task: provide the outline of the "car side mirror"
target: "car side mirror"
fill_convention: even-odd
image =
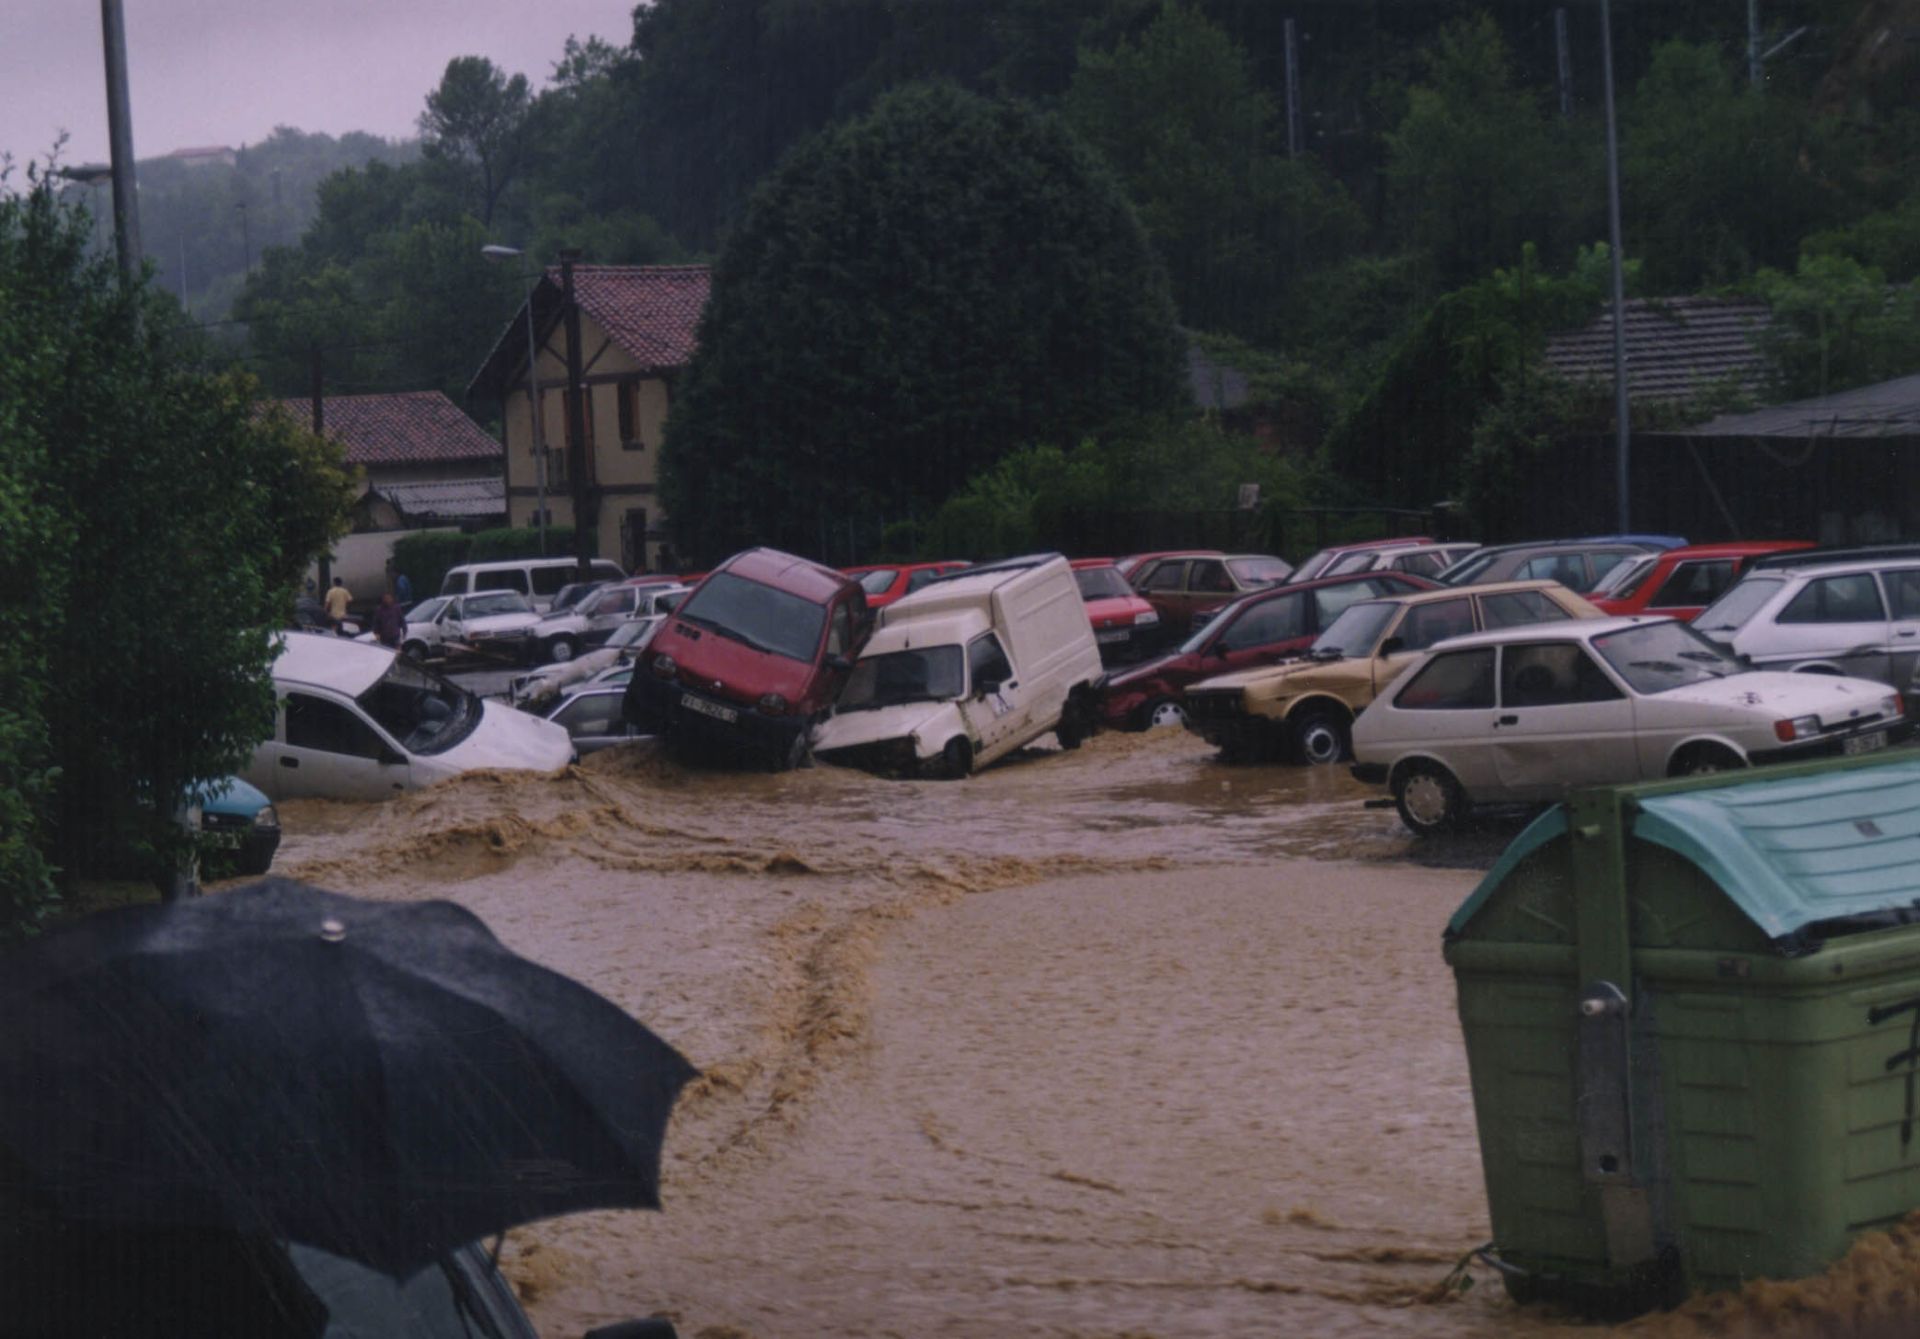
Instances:
[[[1398,653],[1406,649],[1406,643],[1404,638],[1400,636],[1394,636],[1385,640],[1380,647],[1379,655],[1385,656]]]
[[[853,668],[853,662],[843,655],[836,654],[828,657],[827,666],[834,671],[843,673],[850,672]]]
[[[991,694],[999,692],[1003,685],[1003,681],[998,679],[985,679],[976,683],[976,696],[983,698]]]

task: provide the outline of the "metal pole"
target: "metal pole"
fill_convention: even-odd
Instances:
[[[1554,19],[1557,61],[1557,74],[1560,114],[1563,120],[1570,119],[1572,111],[1572,72],[1566,13],[1565,8],[1557,8],[1554,12]]]
[[[590,527],[597,518],[594,512],[592,493],[588,479],[579,310],[575,293],[574,270],[579,253],[570,249],[561,251],[562,284],[565,312],[568,421],[566,425],[568,458],[573,506],[578,581],[589,580],[591,571]]]
[[[1609,0],[1601,0],[1603,77],[1611,263],[1617,463],[1618,532],[1630,533],[1630,412],[1624,334],[1624,280],[1618,158]]]
[[[1748,61],[1750,86],[1757,90],[1763,81],[1763,61],[1760,48],[1761,34],[1758,0],[1748,0]]]
[[[1295,20],[1289,16],[1284,22],[1285,87],[1288,157],[1293,158],[1298,156],[1300,140],[1298,125],[1300,114]]]
[[[132,144],[124,30],[121,0],[101,0],[109,127],[117,252],[123,278],[130,284],[138,277],[141,261],[134,154]]]
[[[527,327],[529,358],[528,380],[529,410],[537,492],[537,520],[540,555],[547,556],[547,465],[537,373],[537,347],[534,322],[533,301],[540,279],[536,278],[527,298]]]

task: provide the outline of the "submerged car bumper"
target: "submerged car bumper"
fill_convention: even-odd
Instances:
[[[774,716],[714,695],[691,690],[676,681],[663,680],[637,672],[629,683],[623,709],[627,720],[641,732],[695,741],[721,752],[786,757],[797,738],[809,732],[810,720],[804,715]]]

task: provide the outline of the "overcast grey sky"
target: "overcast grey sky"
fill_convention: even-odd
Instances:
[[[336,134],[359,129],[391,138],[411,137],[426,95],[453,56],[479,54],[543,87],[569,35],[597,35],[623,46],[631,37],[632,0],[124,0],[135,156],[154,158],[184,147],[257,143],[279,125]],[[108,149],[98,0],[0,0],[0,148],[19,161],[44,158],[61,129],[70,134],[64,162],[105,161]]]

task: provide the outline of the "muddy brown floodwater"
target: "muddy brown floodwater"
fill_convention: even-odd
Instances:
[[[1537,1336],[1596,1332],[1544,1308],[1515,1308],[1483,1270],[1464,1295],[1437,1286],[1488,1230],[1467,1075],[1439,931],[1517,825],[1418,847],[1339,770],[1224,767],[1184,732],[1101,736],[1074,753],[1034,750],[962,783],[901,783],[823,767],[777,776],[687,770],[640,742],[553,776],[483,773],[377,805],[289,802],[279,871],[374,898],[450,897],[474,909],[508,945],[598,988],[675,1044],[704,1071],[679,1105],[668,1140],[662,1214],[600,1213],[535,1225],[510,1234],[504,1263],[542,1333],[557,1336],[660,1310],[691,1339],[797,1336]],[[1894,1316],[1919,1279],[1905,1238],[1875,1248],[1860,1282],[1699,1304],[1634,1329],[1651,1336],[1852,1334],[1865,1297]]]

